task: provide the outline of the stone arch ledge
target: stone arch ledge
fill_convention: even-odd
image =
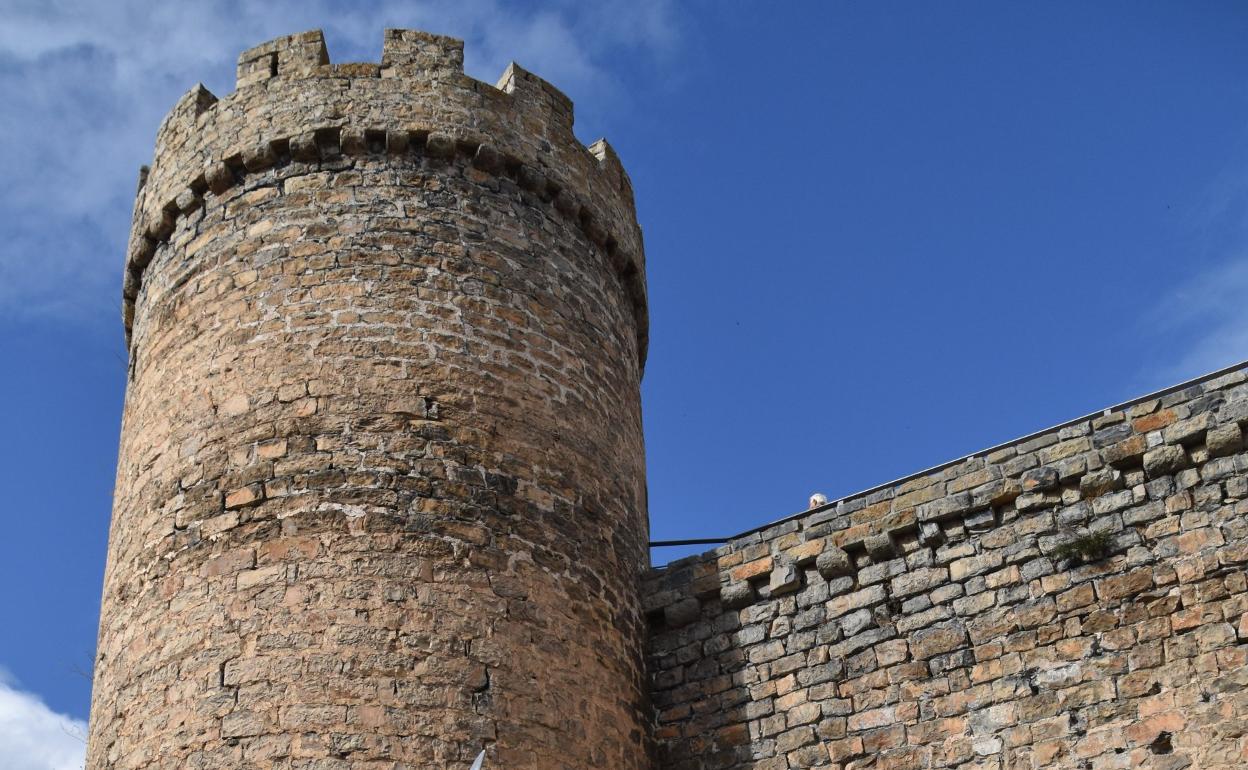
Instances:
[[[588,240],[604,252],[632,305],[640,369],[644,371],[648,340],[648,307],[644,275],[639,256],[626,252],[619,239],[603,225],[604,217],[551,173],[499,150],[484,140],[421,129],[379,127],[327,126],[268,141],[209,163],[200,174],[189,180],[179,193],[145,216],[143,212],[153,210],[142,205],[147,175],[146,167],[140,172],[139,195],[127,251],[122,293],[122,316],[128,349],[131,341],[136,301],[143,284],[143,275],[159,247],[170,239],[180,219],[204,205],[206,196],[220,197],[243,182],[248,175],[293,162],[313,163],[348,156],[378,157],[416,155],[450,162],[461,156],[482,172],[509,177],[523,189],[539,196],[559,216],[579,227]],[[587,149],[603,166],[619,165],[618,157],[604,139]]]

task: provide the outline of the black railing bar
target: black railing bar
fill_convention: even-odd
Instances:
[[[719,544],[727,542],[734,538],[726,537],[724,538],[707,538],[653,541],[649,543],[650,548],[661,547],[681,546],[694,545]]]

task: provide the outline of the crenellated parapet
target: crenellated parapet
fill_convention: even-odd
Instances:
[[[381,63],[331,64],[320,30],[278,38],[244,52],[238,62],[236,91],[220,99],[198,84],[174,106],[159,128],[155,160],[140,187],[127,257],[122,316],[129,336],[145,270],[160,246],[173,234],[177,221],[244,182],[246,176],[288,163],[314,163],[374,154],[408,157],[466,158],[478,171],[509,177],[577,226],[608,256],[632,305],[640,359],[644,362],[648,331],[643,242],[636,220],[631,183],[617,155],[603,139],[587,148],[574,137],[572,102],[554,86],[512,63],[494,87],[463,74],[463,41],[418,31],[390,29],[385,32]]]

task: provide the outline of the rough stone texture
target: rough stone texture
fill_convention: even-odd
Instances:
[[[555,88],[513,66],[496,88],[463,76],[461,43],[412,31],[389,30],[381,64],[330,64],[319,31],[276,40],[242,54],[237,91],[220,100],[199,86],[180,101],[160,127],[154,164],[141,178],[123,293],[131,360],[97,659],[87,766],[91,770],[274,768],[332,770],[466,767],[484,745],[492,768],[648,768],[639,579],[648,562],[639,385],[646,338],[644,265],[628,177],[605,142],[586,149],[572,135],[572,105]]]
[[[1237,371],[1009,444],[740,537],[716,551],[645,573],[647,524],[638,390],[647,338],[644,256],[627,174],[605,141],[585,149],[572,134],[572,104],[549,84],[512,65],[495,88],[464,76],[460,42],[409,30],[387,30],[380,64],[331,64],[318,31],[273,40],[240,56],[237,91],[222,99],[195,87],[161,124],[153,168],[142,173],[123,282],[123,315],[131,356],[88,749],[88,770],[279,768],[283,770],[400,770],[465,766],[483,745],[493,768],[660,770],[1166,768],[1248,767],[1248,465],[1248,381]]]
[[[1248,383],[1242,370],[1008,445],[738,538],[722,548],[651,571],[643,585],[651,628],[648,658],[660,770],[966,768],[1004,770],[1146,768],[1221,770],[1248,767],[1248,462],[1241,435],[1248,418]],[[1060,546],[1094,532],[1105,532],[1103,556],[1086,562],[1058,557]],[[683,602],[680,627],[665,623],[664,606]],[[687,600],[700,599],[696,620]]]

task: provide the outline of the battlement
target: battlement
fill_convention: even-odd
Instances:
[[[511,62],[496,84],[496,88],[512,96],[519,104],[527,105],[541,115],[549,116],[557,125],[566,125],[570,129],[573,124],[573,104],[569,98],[548,82]]]
[[[636,222],[632,186],[618,156],[603,139],[586,148],[573,134],[573,102],[552,84],[512,63],[494,87],[463,74],[463,41],[415,30],[387,29],[384,35],[380,63],[333,64],[319,29],[278,38],[245,51],[238,59],[236,91],[220,99],[199,83],[177,102],[160,126],[154,162],[138,194],[123,291],[123,314],[128,336],[144,270],[183,217],[197,210],[205,200],[224,196],[248,175],[287,162],[314,163],[381,150],[388,155],[467,156],[478,171],[511,177],[582,228],[593,243],[607,253],[633,305],[640,355],[643,361],[649,333],[643,243]]]
[[[410,29],[388,29],[384,32],[381,63],[332,63],[321,29],[272,39],[240,54],[236,72],[236,93],[256,87],[279,90],[298,81],[322,79],[330,81],[384,79],[408,81],[414,91],[423,91],[437,84],[476,90],[493,108],[513,111],[525,119],[526,127],[555,138],[570,139],[574,120],[573,102],[562,91],[549,82],[512,61],[494,85],[468,77],[464,72],[463,40]],[[202,113],[219,99],[198,84],[169,114],[161,127],[161,135],[193,127]],[[187,109],[183,103],[189,100],[196,109]]]
[[[319,29],[302,33],[276,38],[246,51],[240,55],[237,66],[236,88],[241,88],[277,77],[306,77],[312,75],[321,67],[329,65],[329,58],[323,35]]]
[[[364,73],[376,66],[378,77],[430,77],[463,75],[463,40],[410,29],[385,29],[380,65],[362,64],[341,65]],[[322,30],[312,30],[307,32],[276,38],[243,52],[238,58],[236,88],[242,88],[279,77],[292,78],[323,76],[333,73]]]
[[[463,76],[464,66],[463,41],[454,38],[408,29],[387,29],[384,34],[381,64],[381,76],[388,77],[417,75],[431,78],[440,75]]]

